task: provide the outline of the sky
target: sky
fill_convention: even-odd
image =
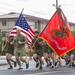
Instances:
[[[20,13],[24,7],[24,9],[23,13],[25,14],[34,16],[43,18],[48,19],[50,19],[55,12],[56,10],[56,6],[55,8],[56,4],[56,0],[0,0],[0,15],[12,12],[19,12]],[[66,17],[69,22],[74,22],[75,24],[75,1],[73,0],[58,0],[58,5],[62,7],[61,8],[64,13]],[[55,4],[55,6],[52,5]]]

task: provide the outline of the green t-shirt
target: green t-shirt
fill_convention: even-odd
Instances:
[[[34,38],[32,41],[33,44],[35,45],[35,50],[39,50],[42,49],[42,46],[37,43],[40,41],[41,41],[40,38],[36,39],[38,38]],[[43,41],[44,40],[42,40],[42,41]],[[34,44],[34,43],[35,43],[36,44]]]
[[[14,50],[14,45],[11,45],[10,42],[13,42],[13,38],[6,38],[3,43],[3,45],[7,45],[5,47],[6,50]],[[8,39],[9,42],[7,42]]]
[[[26,37],[21,34],[20,34],[16,36],[15,37],[14,39],[16,48],[21,48],[25,46],[25,44],[20,44],[18,43],[19,41],[24,42],[26,41]]]

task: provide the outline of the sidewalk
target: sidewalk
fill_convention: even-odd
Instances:
[[[6,60],[6,56],[0,56],[0,66],[3,65],[7,65],[8,64]],[[13,58],[16,62],[15,57],[16,56],[12,56],[12,60]],[[29,58],[28,56],[27,58]],[[25,58],[26,58],[26,57],[25,56]]]
[[[6,61],[5,57],[0,57],[0,66],[3,65],[7,65],[7,61]]]
[[[7,65],[6,56],[0,56],[0,66],[3,65]],[[16,58],[14,56],[11,58]]]
[[[6,56],[1,56],[0,59],[0,66],[3,65],[7,65]],[[65,60],[61,59],[62,63],[62,65],[65,65]],[[15,60],[15,56],[11,56],[13,57],[11,58]],[[27,57],[28,59],[26,60],[29,60],[29,57]],[[44,58],[43,56],[43,59],[45,62]],[[26,57],[25,56],[25,58],[26,58]]]

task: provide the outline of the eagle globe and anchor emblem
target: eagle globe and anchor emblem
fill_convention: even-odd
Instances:
[[[65,46],[62,46],[61,48],[58,42],[57,42],[57,40],[55,40],[54,38],[61,38],[62,39],[65,40],[67,36],[68,37],[70,35],[68,33],[69,30],[68,30],[68,28],[64,26],[60,26],[60,28],[56,29],[55,30],[52,30],[51,34],[48,34],[46,33],[46,31],[45,31],[45,34],[47,34],[48,37],[48,36],[51,42],[53,42],[55,45],[59,50],[65,50],[66,48]],[[46,29],[47,30],[48,27]],[[53,38],[53,37],[55,37]]]
[[[52,30],[52,33],[51,31],[52,36],[64,39],[66,39],[67,35],[68,37],[68,32],[67,27],[66,29],[63,25],[61,28],[60,26],[60,30],[58,29]]]

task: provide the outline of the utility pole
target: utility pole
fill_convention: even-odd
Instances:
[[[56,0],[56,9],[58,9],[58,0]]]
[[[58,0],[56,0],[56,4],[51,5],[54,6],[55,6],[56,10],[59,9],[57,8],[62,6],[60,5],[58,5]]]

